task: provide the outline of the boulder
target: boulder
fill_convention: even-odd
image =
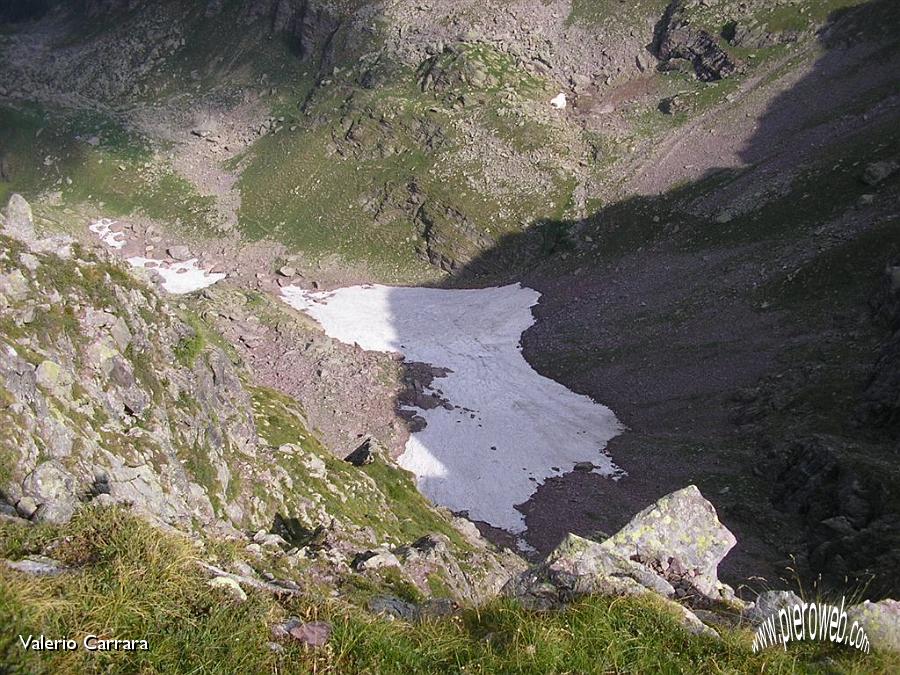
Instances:
[[[413,603],[408,602],[394,596],[379,596],[371,599],[368,603],[368,608],[373,614],[384,615],[409,622],[415,621],[418,616],[418,607]]]
[[[353,465],[359,467],[373,463],[379,455],[381,451],[380,444],[374,439],[369,437],[352,452],[343,459]]]
[[[847,613],[850,626],[856,620],[864,629],[874,650],[900,652],[900,600],[886,599],[875,603],[868,601],[849,608]]]
[[[679,598],[698,608],[737,604],[732,590],[717,579],[717,565],[736,543],[734,537],[719,521],[712,505],[704,499],[695,486],[690,486],[664,497],[637,515],[620,531],[600,544],[571,534],[543,562],[511,580],[504,589],[504,593],[520,599],[524,604],[537,608],[550,608],[584,595],[638,595],[651,592],[668,599]]]
[[[38,555],[31,555],[18,561],[5,561],[8,567],[17,571],[34,576],[57,576],[66,572],[68,568],[57,561],[47,557]]]
[[[712,599],[721,599],[724,588],[717,578],[717,565],[736,544],[735,536],[720,523],[713,505],[704,498],[696,487],[692,485],[664,497],[637,515],[621,530],[602,544],[621,556],[651,568],[676,587]]]
[[[30,205],[21,195],[14,193],[10,198],[5,210],[2,233],[24,242],[30,242],[35,239],[35,234],[32,211]]]
[[[385,548],[379,548],[361,553],[356,556],[353,562],[353,567],[356,571],[360,572],[379,569],[387,567],[401,567],[400,561],[394,554]]]
[[[185,261],[191,258],[192,256],[191,252],[188,246],[184,245],[175,245],[177,246],[172,246],[167,249],[168,254],[176,261]]]
[[[795,605],[802,604],[802,599],[791,591],[765,591],[758,596],[755,602],[742,613],[742,616],[753,624],[758,625],[780,610]]]
[[[229,595],[238,602],[242,602],[247,600],[247,596],[237,581],[230,577],[220,576],[214,578],[207,583],[210,587],[223,589]]]
[[[74,478],[68,473],[59,461],[51,460],[39,464],[23,483],[23,493],[27,496],[33,498],[38,507],[34,515],[35,519],[63,525],[71,518],[78,503]]]
[[[887,161],[879,161],[868,164],[865,169],[862,178],[863,182],[867,185],[872,186],[876,186],[891,176],[900,169],[900,162],[893,160]]]

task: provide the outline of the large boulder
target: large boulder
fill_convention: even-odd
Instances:
[[[717,579],[717,565],[737,543],[734,535],[719,522],[714,506],[704,498],[696,487],[692,485],[664,497],[638,514],[620,531],[604,542],[605,546],[620,556],[636,562],[657,572],[677,589],[704,597],[718,599],[724,586]]]
[[[21,195],[14,193],[10,198],[5,210],[2,226],[2,233],[6,235],[25,242],[30,242],[35,239],[35,234],[32,211],[30,205]]]
[[[717,566],[736,542],[734,536],[719,522],[714,507],[704,499],[695,486],[690,486],[664,497],[637,515],[620,531],[600,544],[571,534],[548,557],[544,563],[531,568],[508,583],[503,591],[534,608],[548,608],[584,595],[637,595],[652,592],[669,599],[679,598],[698,608],[736,604],[733,591],[717,579]]]
[[[850,624],[857,622],[863,627],[873,649],[900,652],[900,600],[886,599],[875,603],[868,601],[850,608],[847,613]]]

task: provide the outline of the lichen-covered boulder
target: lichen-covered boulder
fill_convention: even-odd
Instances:
[[[856,621],[863,627],[873,649],[900,652],[900,600],[886,599],[875,603],[867,601],[849,608],[847,613],[850,624]]]
[[[735,538],[719,521],[712,505],[704,499],[695,486],[690,486],[664,497],[637,515],[620,531],[600,544],[571,534],[541,564],[531,568],[507,583],[504,592],[535,608],[548,608],[584,595],[635,595],[651,592],[666,598],[678,598],[698,607],[737,603],[732,590],[717,579],[717,566],[736,542]]]
[[[603,546],[626,559],[634,561],[655,571],[675,587],[709,598],[719,599],[726,590],[716,577],[718,564],[736,544],[735,536],[719,522],[714,506],[704,498],[696,486],[691,485],[661,498],[654,504],[639,513],[620,531],[604,542]]]

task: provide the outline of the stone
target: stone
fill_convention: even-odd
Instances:
[[[38,366],[35,372],[36,383],[51,392],[56,393],[67,386],[71,385],[72,381],[71,375],[66,371],[62,369],[60,365],[53,361],[47,360],[43,360]]]
[[[673,60],[684,59],[690,62],[698,78],[703,81],[714,81],[727,77],[735,72],[737,67],[734,61],[719,45],[715,37],[704,30],[695,28],[685,16],[686,0],[672,0],[660,24],[661,28],[654,43],[654,52],[664,65]]]
[[[408,602],[394,596],[379,596],[371,599],[368,603],[368,608],[373,614],[384,615],[409,622],[414,622],[418,617],[418,607],[413,603]]]
[[[717,565],[737,543],[734,535],[722,525],[712,504],[705,500],[696,486],[692,485],[664,497],[637,515],[621,530],[605,541],[603,545],[632,560],[640,560],[642,564],[658,569],[667,580],[677,579],[686,583],[707,598],[718,598],[724,587],[717,579]]]
[[[900,601],[892,599],[885,599],[878,602],[867,601],[849,608],[847,612],[849,622],[851,626],[855,620],[863,627],[873,649],[877,651],[887,651],[900,652]]]
[[[389,567],[401,567],[400,562],[396,556],[388,550],[384,548],[379,548],[361,553],[356,556],[353,562],[353,567],[356,571],[360,572],[379,569]]]
[[[0,293],[10,300],[17,302],[21,302],[28,296],[29,290],[29,285],[27,280],[19,269],[15,269],[7,274],[0,274]]]
[[[209,587],[220,588],[226,591],[231,597],[240,602],[247,601],[247,596],[237,581],[230,577],[220,576],[214,578],[208,582]]]
[[[178,245],[174,246],[168,247],[167,252],[175,261],[185,261],[191,258],[192,256],[191,252],[188,246],[184,245]]]
[[[31,555],[18,561],[5,561],[6,565],[10,568],[20,572],[35,576],[58,576],[68,571],[68,568],[57,561],[47,557],[38,555]]]
[[[37,257],[32,254],[28,253],[21,253],[19,257],[20,261],[29,271],[33,272],[37,270],[40,265],[40,261]]]
[[[3,222],[2,232],[7,235],[24,242],[31,242],[35,237],[32,209],[26,200],[19,193],[14,193],[10,198],[6,207]]]
[[[274,638],[281,639],[292,638],[306,645],[313,647],[319,647],[324,645],[330,637],[332,630],[331,624],[319,621],[305,623],[296,617],[291,617],[286,621],[275,625],[270,629]]]
[[[51,460],[39,464],[23,483],[23,492],[34,499],[38,507],[33,517],[38,520],[58,524],[64,524],[70,519],[78,503],[74,478],[68,473],[60,462],[56,460]]]
[[[300,624],[291,628],[288,632],[290,636],[303,644],[313,647],[320,647],[325,645],[331,635],[332,629],[331,624],[327,622],[317,621]]]
[[[278,269],[278,274],[282,276],[288,278],[296,276],[296,269],[292,266],[288,265],[284,265]]]
[[[286,540],[277,534],[269,533],[264,530],[260,530],[254,535],[253,540],[255,543],[265,548],[273,548],[288,549],[290,546]]]
[[[718,521],[714,507],[705,500],[695,486],[688,486],[661,499],[635,516],[624,528],[600,544],[570,533],[543,563],[527,570],[507,583],[503,593],[520,599],[524,604],[537,608],[555,607],[575,597],[592,594],[635,595],[652,592],[668,599],[685,596],[698,605],[738,604],[731,589],[717,580],[717,565],[736,543],[735,537]]]
[[[25,519],[31,519],[37,510],[38,505],[33,498],[29,496],[25,496],[17,502],[16,507],[17,512]]]
[[[867,185],[872,186],[876,186],[894,174],[900,167],[900,162],[893,160],[885,160],[871,163],[866,166],[862,178],[863,182]]]
[[[354,466],[361,467],[373,463],[381,452],[378,442],[374,439],[369,437],[352,452],[343,459]]]
[[[755,602],[742,613],[743,617],[755,625],[758,625],[780,610],[803,602],[801,598],[791,591],[778,591],[770,590],[762,593],[758,596]]]

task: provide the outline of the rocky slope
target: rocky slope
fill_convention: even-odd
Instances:
[[[630,429],[610,449],[630,476],[616,483],[582,471],[547,481],[523,510],[534,548],[557,559],[586,546],[569,535],[602,539],[660,496],[696,483],[741,543],[723,563],[722,575],[735,586],[758,574],[781,588],[786,567],[835,589],[859,583],[873,597],[895,596],[900,531],[897,470],[898,146],[898,4],[889,0],[534,2],[307,0],[107,2],[0,4],[0,199],[20,191],[32,202],[41,233],[66,232],[82,245],[33,235],[25,206],[17,198],[6,216],[2,283],[3,385],[4,497],[21,517],[64,521],[82,501],[129,502],[169,527],[241,537],[263,530],[256,545],[325,579],[339,578],[358,554],[390,569],[417,558],[408,545],[435,531],[448,537],[455,562],[435,564],[455,597],[471,599],[522,563],[489,550],[465,524],[428,508],[389,461],[355,469],[341,460],[371,434],[395,456],[414,421],[400,409],[428,389],[428,370],[330,341],[313,325],[268,298],[283,283],[315,288],[376,281],[468,286],[520,281],[542,292],[536,324],[523,338],[524,354],[539,372],[611,407]],[[125,273],[84,230],[97,217],[117,218],[130,239],[124,255],[167,256],[185,244],[230,277],[227,283],[174,303]],[[430,570],[407,573],[426,595]],[[487,585],[459,559],[486,565]],[[590,566],[607,554],[590,546]]]
[[[169,304],[151,286],[131,277],[115,260],[87,252],[70,238],[41,238],[35,233],[28,204],[15,194],[5,212],[0,263],[2,434],[3,512],[37,522],[65,524],[82,504],[126,504],[158,525],[186,533],[245,539],[250,553],[271,555],[310,576],[335,582],[355,564],[360,571],[399,566],[405,560],[410,581],[428,595],[436,583],[457,598],[471,601],[490,594],[520,564],[514,556],[493,552],[470,524],[432,508],[416,491],[410,476],[395,466],[375,442],[360,467],[332,456],[308,427],[297,401],[255,384],[233,348],[197,316]]]

